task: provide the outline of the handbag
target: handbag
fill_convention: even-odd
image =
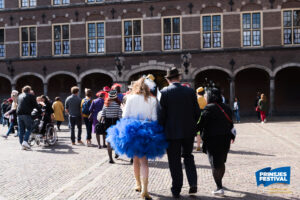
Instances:
[[[99,134],[103,135],[106,134],[105,118],[103,117],[101,117],[99,122],[96,124],[95,128],[96,134],[101,135]]]
[[[227,120],[233,125],[233,121],[231,119],[221,106],[219,104],[215,103],[215,106],[216,104],[219,108],[224,114]],[[235,138],[237,133],[235,127],[233,126],[232,130],[231,128],[231,133],[234,137],[235,140]]]
[[[260,110],[258,105],[255,110],[257,111],[255,112],[259,112]]]

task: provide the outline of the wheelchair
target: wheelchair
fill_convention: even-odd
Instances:
[[[34,119],[33,125],[30,137],[28,142],[30,146],[33,146],[35,144],[39,146],[40,146],[41,143],[45,143],[43,144],[51,146],[55,145],[58,139],[57,132],[55,128],[54,123],[47,123],[46,125],[46,129],[45,134],[42,134],[42,129],[44,125],[44,121],[39,117],[34,117],[36,116],[38,111],[33,111],[32,116]]]

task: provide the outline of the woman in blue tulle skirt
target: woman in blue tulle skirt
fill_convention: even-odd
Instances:
[[[107,131],[107,140],[115,151],[120,155],[125,155],[132,159],[133,157],[134,172],[136,180],[136,185],[135,190],[141,193],[143,199],[151,199],[147,191],[149,170],[148,163],[148,159],[154,159],[163,156],[168,145],[166,141],[163,129],[157,122],[157,99],[151,94],[150,90],[156,87],[153,75],[147,77],[143,77],[136,81],[130,94],[126,96],[126,103],[123,112],[123,118],[117,122],[115,126],[110,127]],[[140,180],[142,175],[142,181]]]

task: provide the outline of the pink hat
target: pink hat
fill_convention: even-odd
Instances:
[[[111,90],[110,87],[106,86],[103,88],[104,93],[105,92],[109,92]]]
[[[118,83],[116,83],[112,85],[112,89],[115,90],[116,87],[120,87],[121,89],[122,85]]]

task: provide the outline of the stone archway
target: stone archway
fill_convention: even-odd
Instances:
[[[9,98],[10,97],[11,89],[12,88],[11,85],[11,81],[7,78],[3,76],[0,75],[0,100]],[[2,104],[2,101],[1,102]]]
[[[227,72],[218,68],[205,68],[202,70],[201,69],[196,71],[199,73],[193,73],[194,82],[195,88],[202,87],[206,87],[208,82],[212,81],[222,92],[228,104],[230,103],[230,74]]]
[[[264,93],[267,97],[270,104],[270,71],[266,71],[264,68],[258,67],[247,67],[242,69],[235,72],[235,95],[240,101],[241,109],[240,109],[242,114],[249,115],[253,115],[256,113],[255,110],[255,106],[256,96],[257,92]]]
[[[300,67],[298,66],[288,66],[290,67],[286,67],[282,68],[274,73],[276,75],[275,78],[275,109],[278,114],[299,114],[300,112],[300,92],[299,94],[300,81],[299,76],[300,78]]]
[[[18,90],[20,94],[21,92],[23,87],[27,85],[31,86],[31,87],[34,92],[36,96],[39,96],[44,94],[44,80],[42,76],[41,75],[37,76],[34,74],[23,74],[21,77],[20,75],[16,77],[15,76],[16,90]]]
[[[64,100],[69,96],[71,92],[70,91],[71,87],[76,86],[77,86],[77,80],[74,76],[66,74],[58,74],[51,76],[47,77],[48,97],[49,95],[50,99],[53,99],[58,96],[60,97],[62,101],[66,101]]]
[[[109,75],[101,73],[91,73],[81,78],[81,95],[82,97],[86,95],[84,93],[85,88],[87,88],[91,89],[95,97],[96,94],[100,89],[101,91],[104,86],[109,86],[110,88],[114,80]]]

